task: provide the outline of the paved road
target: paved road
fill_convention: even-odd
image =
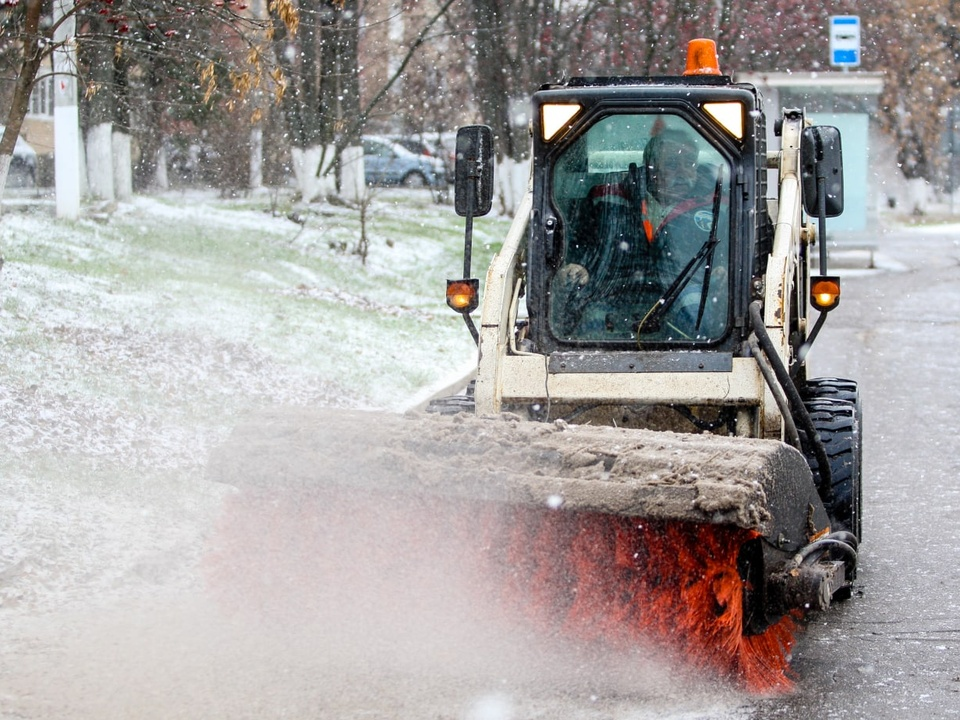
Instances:
[[[759,704],[757,718],[960,718],[960,711],[960,443],[956,428],[960,405],[960,225],[935,231],[898,231],[876,239],[879,263],[895,270],[845,276],[842,300],[810,359],[815,375],[835,375],[859,379],[864,407],[864,534],[857,597],[813,623],[798,646],[794,666],[800,677],[798,694]]]

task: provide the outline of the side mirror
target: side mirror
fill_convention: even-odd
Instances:
[[[800,168],[804,210],[811,216],[819,217],[821,205],[820,193],[822,187],[825,217],[836,217],[843,213],[843,173],[840,131],[834,126],[812,126],[805,128],[802,132],[800,154]]]
[[[490,212],[492,206],[493,186],[494,154],[492,129],[488,126],[474,125],[461,127],[457,132],[456,143],[455,188],[455,209],[458,215],[464,217],[476,217],[485,215]]]

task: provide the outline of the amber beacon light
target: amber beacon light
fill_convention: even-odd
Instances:
[[[688,45],[686,68],[684,72],[684,76],[699,75],[721,75],[718,58],[716,44],[713,40],[702,38],[691,40]]]

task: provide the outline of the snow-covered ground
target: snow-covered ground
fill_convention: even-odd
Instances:
[[[47,205],[8,206],[0,221],[0,251],[5,259],[0,276],[0,442],[3,448],[0,458],[0,609],[41,608],[89,599],[119,585],[130,592],[126,576],[182,575],[183,563],[164,569],[163,551],[199,552],[195,530],[214,514],[223,489],[202,481],[207,453],[244,413],[273,404],[375,407],[398,411],[469,369],[475,358],[471,339],[459,319],[443,304],[444,279],[462,266],[459,221],[449,205],[436,205],[428,193],[381,192],[374,200],[366,262],[353,252],[361,230],[355,209],[326,206],[316,210],[272,207],[271,197],[229,202],[201,196],[173,195],[93,210],[76,223],[57,223]],[[480,264],[485,262],[505,220],[478,222]],[[156,539],[148,549],[122,540],[145,533]]]

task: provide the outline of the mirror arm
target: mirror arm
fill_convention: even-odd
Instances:
[[[797,362],[802,363],[806,361],[806,358],[812,346],[824,324],[828,313],[821,311],[811,331],[798,350],[797,355]]]
[[[454,204],[456,212],[465,219],[463,270],[463,280],[447,280],[447,304],[461,315],[475,343],[479,346],[479,331],[470,314],[478,307],[479,295],[479,280],[471,278],[473,226],[475,217],[482,216],[490,211],[492,198],[493,164],[492,148],[493,140],[491,128],[484,126],[466,126],[458,129],[456,145],[456,162],[454,178],[455,192]]]
[[[470,314],[465,312],[461,314],[468,329],[476,345],[479,347],[480,338],[478,330]]]
[[[470,182],[467,183],[466,192],[465,238],[464,239],[464,263],[463,278],[470,278],[472,247],[473,220],[476,191],[476,185],[479,174],[477,171],[471,171],[469,176]]]
[[[827,275],[826,219],[826,179],[818,169],[817,185],[818,205],[818,221],[820,275]]]

